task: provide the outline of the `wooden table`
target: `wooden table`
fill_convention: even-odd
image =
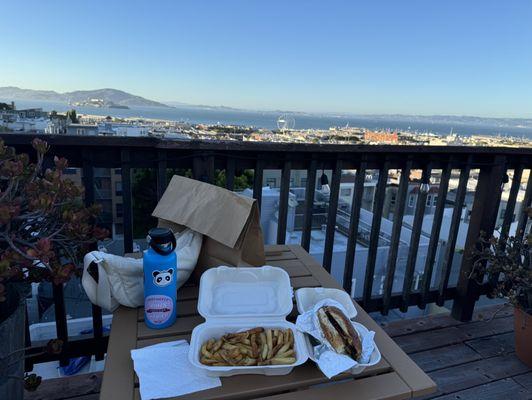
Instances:
[[[380,363],[365,370],[359,375],[342,374],[333,378],[334,384],[323,375],[311,360],[296,368],[289,374],[282,376],[244,375],[222,378],[222,386],[180,397],[178,399],[243,399],[265,397],[270,400],[312,399],[323,398],[368,400],[373,399],[404,399],[428,394],[436,391],[436,385],[390,338],[369,316],[361,307],[356,304],[358,312],[357,321],[376,333],[375,340],[382,354],[382,359]],[[193,328],[204,321],[197,311],[198,286],[187,285],[179,290],[178,299],[178,320],[172,327],[160,330],[152,330],[147,328],[143,321],[143,309],[120,308],[114,313],[101,391],[100,399],[109,400],[139,400],[138,379],[134,372],[129,350],[167,341],[182,339],[189,339]],[[301,246],[285,245],[266,246],[267,264],[280,267],[288,272],[294,290],[303,287],[322,287],[342,288]],[[294,321],[297,314],[296,305],[287,319]]]

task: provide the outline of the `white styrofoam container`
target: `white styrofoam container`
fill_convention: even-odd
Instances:
[[[207,321],[195,327],[192,334],[188,357],[190,362],[195,366],[204,370],[211,376],[230,376],[240,374],[284,375],[290,373],[295,366],[303,364],[308,358],[306,339],[302,333],[297,330],[294,324],[286,321],[286,317],[291,311],[293,306],[292,299],[293,294],[288,274],[281,268],[269,266],[245,268],[220,266],[222,267],[212,268],[204,272],[200,280],[198,311]],[[296,363],[289,365],[252,366],[208,366],[200,363],[200,350],[203,343],[212,338],[218,339],[225,334],[237,332],[255,327],[291,329],[294,335],[294,344],[296,356]]]
[[[337,289],[320,287],[318,288],[304,288],[298,289],[295,293],[298,311],[301,314],[313,308],[317,302],[326,299],[331,299],[336,301],[342,305],[346,311],[347,316],[358,333],[364,336],[368,334],[368,329],[363,325],[352,320],[358,314],[351,298],[345,291]],[[376,365],[381,359],[381,354],[376,344],[368,363],[360,363],[356,366],[350,369],[350,373],[355,375],[360,373],[368,366]],[[313,350],[314,346],[311,341],[308,335],[304,335],[307,347],[307,351],[311,360],[316,361]]]

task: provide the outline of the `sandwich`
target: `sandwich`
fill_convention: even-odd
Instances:
[[[332,347],[336,353],[346,355],[357,361],[361,355],[362,349],[361,339],[358,333],[354,328],[352,323],[343,313],[339,308],[332,306],[323,306],[318,311],[318,318],[321,330],[326,340]]]

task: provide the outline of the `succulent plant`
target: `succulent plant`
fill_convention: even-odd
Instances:
[[[506,298],[511,303],[528,313],[532,313],[532,268],[530,262],[530,255],[532,240],[530,235],[523,239],[512,236],[499,238],[482,236],[479,240],[477,248],[472,254],[475,260],[470,277],[480,284],[487,278],[493,287],[493,294],[501,298]]]
[[[73,274],[80,273],[81,260],[83,256],[97,240],[105,238],[109,232],[97,227],[95,223],[100,210],[98,206],[85,207],[83,200],[83,189],[63,175],[68,163],[66,159],[57,157],[53,158],[54,168],[44,168],[45,156],[49,149],[48,143],[39,139],[33,139],[32,146],[35,151],[35,161],[31,163],[29,154],[17,154],[13,148],[5,146],[0,139],[0,306],[7,300],[11,291],[20,291],[20,287],[29,287],[29,283],[46,281],[61,284],[70,279]],[[35,391],[41,382],[41,377],[35,374],[28,374],[24,377],[11,377],[24,380],[24,387],[29,391]],[[57,355],[62,352],[63,342],[58,339],[52,339],[46,346],[44,353]],[[7,357],[27,349],[20,349],[0,359],[0,364],[5,366]],[[9,316],[0,314],[0,321]],[[8,308],[0,307],[5,312]]]
[[[2,285],[0,289],[0,301],[4,298],[5,285],[14,282],[35,282],[50,281],[56,284],[65,283],[74,273],[79,272],[81,258],[93,243],[107,236],[107,231],[96,227],[95,222],[100,210],[98,206],[85,207],[83,200],[83,190],[63,174],[68,165],[67,159],[54,157],[55,168],[43,169],[45,156],[49,149],[48,143],[39,139],[34,139],[32,145],[36,153],[36,162],[31,162],[28,154],[17,154],[13,148],[7,146],[0,140],[0,278]]]

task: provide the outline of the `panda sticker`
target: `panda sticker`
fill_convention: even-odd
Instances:
[[[172,282],[174,269],[170,268],[168,270],[164,270],[160,271],[156,270],[152,273],[153,277],[153,281],[156,286],[160,287],[164,287],[168,285]]]

